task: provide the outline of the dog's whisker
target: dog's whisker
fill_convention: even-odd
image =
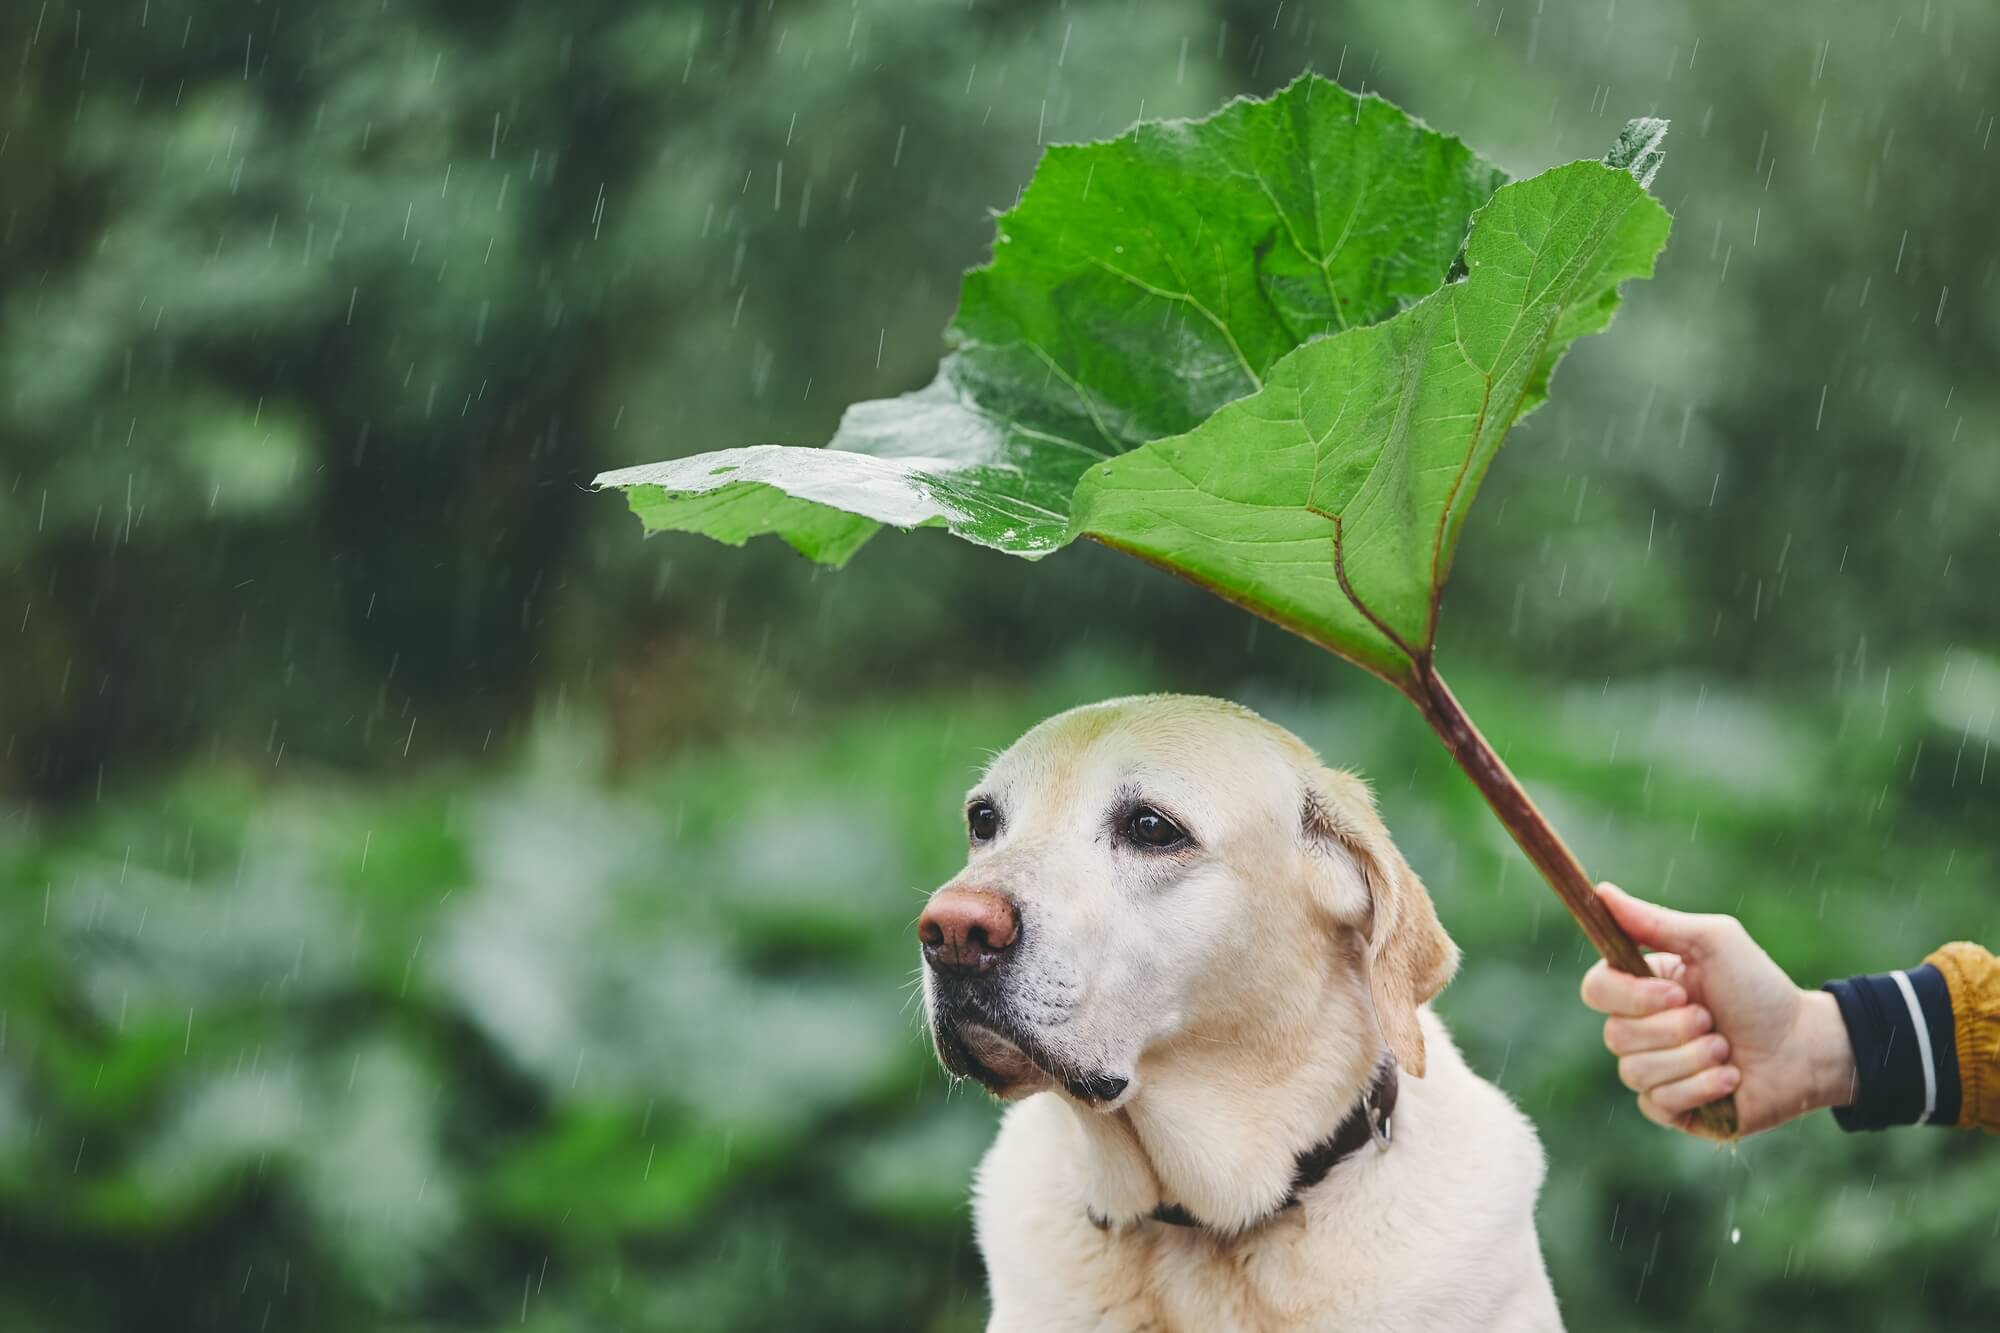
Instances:
[[[1196,1032],[1180,1034],[1185,1039],[1233,1049],[1243,1049],[1249,1044],[1241,1039],[1232,1039]]]

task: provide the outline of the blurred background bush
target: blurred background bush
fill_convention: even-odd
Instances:
[[[587,481],[600,468],[735,444],[824,440],[845,404],[927,380],[957,288],[1047,142],[1112,135],[1137,117],[1198,114],[1311,68],[1395,100],[1519,173],[1602,152],[1629,115],[1674,118],[1661,193],[1678,217],[1667,259],[1512,446],[1468,531],[1441,648],[1447,673],[1595,870],[1683,906],[1739,911],[1801,981],[1910,963],[1944,938],[2000,936],[2000,602],[2000,304],[1995,301],[2000,15],[1987,0],[1793,7],[1692,3],[1238,3],[1233,0],[571,0],[566,5],[19,0],[0,21],[0,567],[0,1327],[15,1329],[973,1329],[984,1317],[964,1190],[995,1113],[934,1070],[912,1000],[916,908],[961,856],[955,802],[985,754],[1049,711],[1120,691],[1169,688],[1237,695],[1370,776],[1468,960],[1440,1005],[1474,1062],[1538,1120],[1551,1157],[1540,1226],[1573,1328],[1989,1328],[2000,1289],[2000,1151],[1936,1130],[1844,1140],[1823,1117],[1726,1154],[1667,1139],[1637,1118],[1573,995],[1583,943],[1409,710],[1377,684],[1159,574],[1090,548],[1033,567],[929,533],[879,540],[833,577],[780,546],[655,539]]]

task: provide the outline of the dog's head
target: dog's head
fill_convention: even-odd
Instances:
[[[1360,779],[1325,767],[1299,739],[1236,704],[1182,696],[1147,696],[1078,708],[1038,725],[994,761],[966,800],[969,863],[932,896],[919,921],[930,1027],[943,1064],[1006,1098],[1052,1087],[1101,1110],[1121,1105],[1136,1092],[1149,1056],[1180,1043],[1253,1041],[1307,1014],[1324,1015],[1329,992],[1351,998],[1339,1012],[1372,1051],[1385,1043],[1407,1071],[1422,1076],[1425,1055],[1416,1010],[1445,984],[1457,959],[1421,884],[1393,845]]]

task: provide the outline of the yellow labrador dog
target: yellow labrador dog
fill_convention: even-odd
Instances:
[[[1554,1330],[1561,1324],[1533,1225],[1544,1161],[1533,1128],[1498,1089],[1471,1073],[1426,1005],[1455,970],[1456,951],[1356,776],[1328,768],[1296,737],[1239,706],[1202,698],[1151,695],[1075,709],[1040,724],[994,761],[967,801],[969,864],[931,897],[919,921],[929,1025],[942,1063],[1013,1103],[974,1183],[976,1230],[991,1280],[992,1330],[1214,1333],[1220,1330]]]

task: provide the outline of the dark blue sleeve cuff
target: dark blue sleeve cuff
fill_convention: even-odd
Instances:
[[[1823,988],[1835,997],[1854,1051],[1857,1075],[1856,1097],[1852,1104],[1832,1111],[1842,1130],[1855,1131],[1921,1123],[1949,1126],[1958,1120],[1961,1094],[1950,998],[1944,978],[1934,966],[1927,964],[1905,972],[1860,976],[1827,983]]]

